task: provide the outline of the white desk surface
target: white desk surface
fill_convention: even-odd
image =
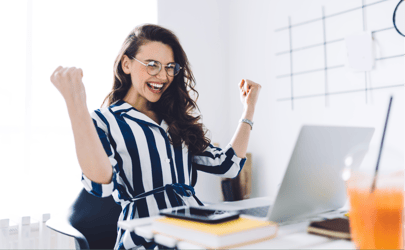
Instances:
[[[345,240],[332,239],[327,237],[319,236],[307,233],[306,230],[310,222],[309,220],[287,225],[280,225],[277,235],[275,238],[257,243],[243,246],[235,249],[355,249],[355,246],[353,242]],[[153,235],[151,224],[153,220],[159,217],[160,216],[153,217],[138,219],[127,221],[119,221],[118,225],[124,229],[133,231],[141,236],[149,239],[154,238],[157,243],[171,247],[177,246],[178,249],[203,249],[203,248],[184,242],[177,242],[170,238]],[[206,207],[221,209],[234,210],[259,206],[271,205],[272,199],[263,197],[235,202],[230,202],[215,204]],[[336,217],[336,214],[330,215],[330,217]],[[327,218],[329,216],[324,214],[323,218]]]

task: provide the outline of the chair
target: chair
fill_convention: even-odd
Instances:
[[[49,219],[46,223],[47,227],[65,235],[75,238],[76,249],[113,249],[117,235],[117,224],[119,215],[121,211],[121,207],[117,205],[111,196],[104,198],[99,198],[90,194],[84,189],[82,189],[78,196],[68,210],[65,216],[62,216]]]

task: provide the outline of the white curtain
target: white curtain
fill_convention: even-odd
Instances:
[[[99,108],[112,86],[114,61],[125,38],[136,25],[143,23],[157,23],[157,0],[122,0],[118,1],[84,0],[0,0],[0,123],[0,147],[1,165],[0,196],[1,200],[0,219],[12,216],[32,215],[48,212],[54,213],[66,209],[82,187],[80,182],[81,171],[77,161],[70,122],[64,100],[60,94],[50,81],[50,76],[56,67],[81,67],[84,73],[83,81],[86,89],[88,107],[90,111]]]

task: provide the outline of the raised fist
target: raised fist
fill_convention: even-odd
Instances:
[[[68,68],[64,68],[60,65],[53,73],[50,78],[50,79],[53,84],[59,91],[62,95],[66,101],[81,101],[86,102],[85,88],[82,81],[83,71],[79,68],[72,67]]]

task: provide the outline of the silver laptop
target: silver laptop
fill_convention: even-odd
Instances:
[[[352,127],[308,126],[302,126],[283,179],[273,206],[265,206],[256,208],[239,210],[243,214],[248,214],[261,217],[260,211],[265,212],[263,217],[267,215],[268,220],[281,223],[289,221],[294,221],[314,216],[324,212],[336,210],[344,206],[346,202],[346,194],[345,185],[342,177],[342,173],[344,166],[344,159],[351,151],[357,147],[368,147],[375,128]],[[364,155],[357,154],[358,159],[353,159],[355,164],[360,164]]]

